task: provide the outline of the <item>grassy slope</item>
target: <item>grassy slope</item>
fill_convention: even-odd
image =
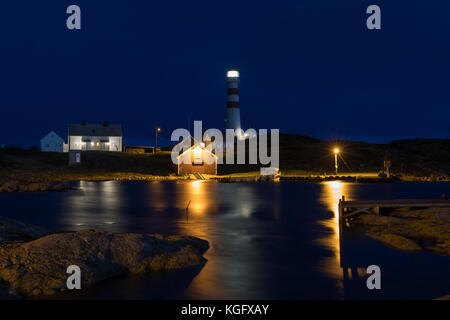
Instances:
[[[383,167],[384,159],[390,159],[392,163],[391,173],[415,176],[450,176],[450,140],[424,139],[397,141],[386,144],[372,144],[363,142],[341,141],[326,141],[299,135],[289,135],[283,134],[280,138],[280,167],[283,175],[305,175],[326,173],[333,174],[334,170],[334,158],[333,149],[337,146],[341,151],[339,158],[339,173],[378,173]],[[224,173],[235,173],[249,171],[258,171],[258,166],[228,166],[220,171]]]
[[[147,175],[162,176],[166,176],[174,172],[170,159],[170,153],[166,152],[155,155],[145,155],[121,153],[109,152],[99,152],[91,151],[82,153],[82,166],[68,167],[68,153],[37,152],[22,150],[2,150],[0,153],[0,177],[9,177],[23,179],[39,180],[54,179],[66,180],[87,179],[96,179],[138,177]]]
[[[386,157],[392,160],[392,173],[417,176],[450,176],[450,140],[428,140],[420,139],[416,140],[396,141],[389,144],[372,144],[360,142],[340,141],[325,141],[298,135],[280,135],[280,166],[283,174],[294,175],[303,175],[327,173],[334,173],[334,157],[332,150],[336,145],[342,150],[339,161],[341,173],[362,173],[377,172],[383,167],[383,161]],[[0,177],[10,177],[40,180],[48,179],[52,180],[126,178],[137,178],[149,175],[160,176],[166,176],[177,173],[170,159],[170,152],[163,152],[156,155],[146,155],[104,152],[82,152],[82,166],[73,168],[67,166],[67,154],[57,153],[45,153],[22,150],[0,150]],[[234,174],[241,175],[245,172],[252,172],[256,174],[259,170],[260,165],[220,165],[218,174]]]

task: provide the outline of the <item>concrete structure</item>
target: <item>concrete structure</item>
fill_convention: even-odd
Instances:
[[[53,131],[51,131],[45,136],[40,140],[41,144],[41,151],[46,152],[64,152],[64,146],[65,144],[63,139]]]
[[[240,109],[239,96],[239,87],[238,87],[240,80],[238,71],[232,68],[233,69],[228,70],[227,75],[228,92],[227,99],[227,110],[226,129],[231,129],[236,130],[241,129]],[[239,134],[237,139],[244,139],[243,135]]]
[[[81,163],[81,150],[70,150],[69,153],[69,166],[80,165]]]
[[[178,175],[195,174],[204,174],[217,175],[217,162],[218,158],[215,154],[211,152],[206,148],[204,143],[199,143],[191,138],[192,143],[190,148],[186,150],[177,157],[177,168]]]
[[[106,122],[102,124],[88,124],[84,123],[78,124],[69,124],[68,129],[68,138],[69,150],[80,150],[87,151],[91,150],[100,151],[107,151],[122,152],[122,130],[121,125],[113,125]]]

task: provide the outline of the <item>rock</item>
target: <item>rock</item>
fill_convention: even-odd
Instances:
[[[64,183],[59,183],[52,185],[52,186],[51,190],[56,191],[62,191],[70,189],[69,185],[68,185]]]
[[[33,240],[38,238],[49,234],[48,230],[21,222],[11,219],[3,217],[0,217],[0,244],[5,243],[3,242],[21,241],[21,242]]]
[[[28,191],[31,192],[40,192],[47,191],[51,189],[52,189],[53,183],[41,182],[39,183],[32,183],[28,185]]]
[[[61,191],[70,189],[70,186],[64,183],[42,182],[22,182],[10,180],[2,183],[0,187],[0,192],[9,192],[7,193],[16,192],[35,192],[56,191]]]
[[[384,243],[400,249],[411,251],[426,250],[442,255],[450,257],[450,208],[430,208],[419,210],[397,210],[390,213],[390,216],[382,216],[370,214],[362,214],[354,219],[355,224],[361,225],[366,234]]]
[[[377,240],[387,245],[402,250],[415,252],[413,251],[421,251],[422,247],[412,240],[396,234],[386,233],[374,233],[368,232],[366,235]]]
[[[10,180],[12,181],[7,181],[3,183],[0,189],[0,192],[5,192],[9,193],[11,192],[15,192],[19,190],[19,183],[16,181]]]
[[[130,274],[140,274],[163,270],[170,270],[203,265],[206,261],[201,254],[209,247],[207,241],[192,237],[132,234],[116,234],[98,230],[84,230],[76,232],[53,234],[29,242],[4,245],[0,248],[0,278],[7,283],[20,294],[25,296],[45,294],[66,290],[66,282],[69,275],[65,273],[69,265],[76,265],[80,267],[81,273],[82,288],[99,282],[109,278]]]
[[[358,217],[358,223],[362,223],[363,225],[370,226],[380,226],[384,227],[404,224],[404,220],[400,218],[393,217],[387,216],[383,216],[371,214],[364,214]]]

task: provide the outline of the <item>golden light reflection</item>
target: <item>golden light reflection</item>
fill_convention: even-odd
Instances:
[[[177,188],[177,197],[175,200],[175,204],[183,213],[190,200],[188,213],[189,217],[188,222],[180,221],[179,228],[179,233],[195,236],[209,241],[211,246],[204,255],[208,262],[202,269],[200,273],[194,278],[189,286],[188,291],[195,295],[195,294],[207,292],[214,296],[220,296],[226,294],[225,285],[221,276],[226,270],[223,269],[223,261],[217,258],[216,245],[221,242],[216,237],[216,222],[211,217],[212,213],[217,212],[219,200],[217,189],[217,182],[200,180],[188,182],[181,182],[176,184]],[[216,256],[210,260],[209,256]]]
[[[196,189],[198,189],[203,181],[204,180],[196,180],[191,183],[193,188]]]
[[[342,275],[340,264],[340,249],[339,210],[338,211],[339,201],[346,192],[347,186],[346,184],[338,181],[329,181],[324,184],[325,190],[325,195],[321,200],[332,213],[333,211],[333,217],[330,219],[324,220],[320,223],[331,230],[333,232],[328,236],[320,240],[320,244],[330,249],[334,253],[332,258],[327,259],[324,263],[324,270],[335,277],[341,279]]]
[[[210,188],[214,182],[209,182],[202,180],[196,180],[191,182],[177,184],[179,191],[179,193],[176,199],[176,205],[180,210],[184,210],[189,202],[189,208],[188,212],[190,216],[203,215],[208,214],[209,209],[217,205],[215,202],[215,195],[212,194]]]
[[[190,188],[186,191],[188,191],[185,198],[182,198],[182,202],[179,204],[183,205],[183,201],[186,202],[185,206],[187,206],[187,202],[191,201],[189,207],[189,214],[206,214],[207,208],[211,205],[211,201],[208,197],[205,188],[205,184],[203,180],[196,180],[190,183]]]
[[[249,252],[247,261],[239,261],[239,267],[235,269],[236,261],[232,258],[235,246],[239,246],[241,251],[243,247],[253,248],[253,237],[241,234],[229,226],[234,226],[234,219],[239,219],[243,217],[250,218],[255,211],[258,205],[263,205],[255,193],[254,187],[244,184],[235,185],[221,184],[217,181],[198,180],[176,184],[179,191],[176,201],[177,206],[184,210],[190,199],[189,216],[188,221],[181,220],[178,227],[181,234],[186,234],[209,240],[210,247],[203,256],[209,261],[192,281],[187,289],[187,294],[195,299],[205,299],[209,296],[218,297],[225,299],[242,296],[248,283],[237,284],[238,290],[229,284],[239,278],[252,274],[258,273],[258,252]]]
[[[328,181],[327,183],[329,192],[328,199],[328,203],[329,209],[333,211],[334,215],[334,219],[335,223],[334,228],[337,234],[339,235],[339,199],[341,199],[344,194],[343,191],[344,185],[342,182],[336,181]]]

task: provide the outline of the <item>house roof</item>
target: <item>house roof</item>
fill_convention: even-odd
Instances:
[[[40,140],[41,142],[49,138],[55,138],[60,141],[64,142],[64,140],[57,134],[53,131],[51,131]]]
[[[68,124],[69,132],[69,136],[110,136],[122,137],[122,130],[121,125],[115,124],[109,124],[105,125],[99,124]]]
[[[192,137],[188,137],[181,142],[184,146],[185,147],[189,146],[189,142],[190,143],[190,147],[183,152],[177,156],[177,160],[178,159],[193,148],[198,147],[215,157],[217,160],[219,157],[209,150],[199,142],[195,139]]]

